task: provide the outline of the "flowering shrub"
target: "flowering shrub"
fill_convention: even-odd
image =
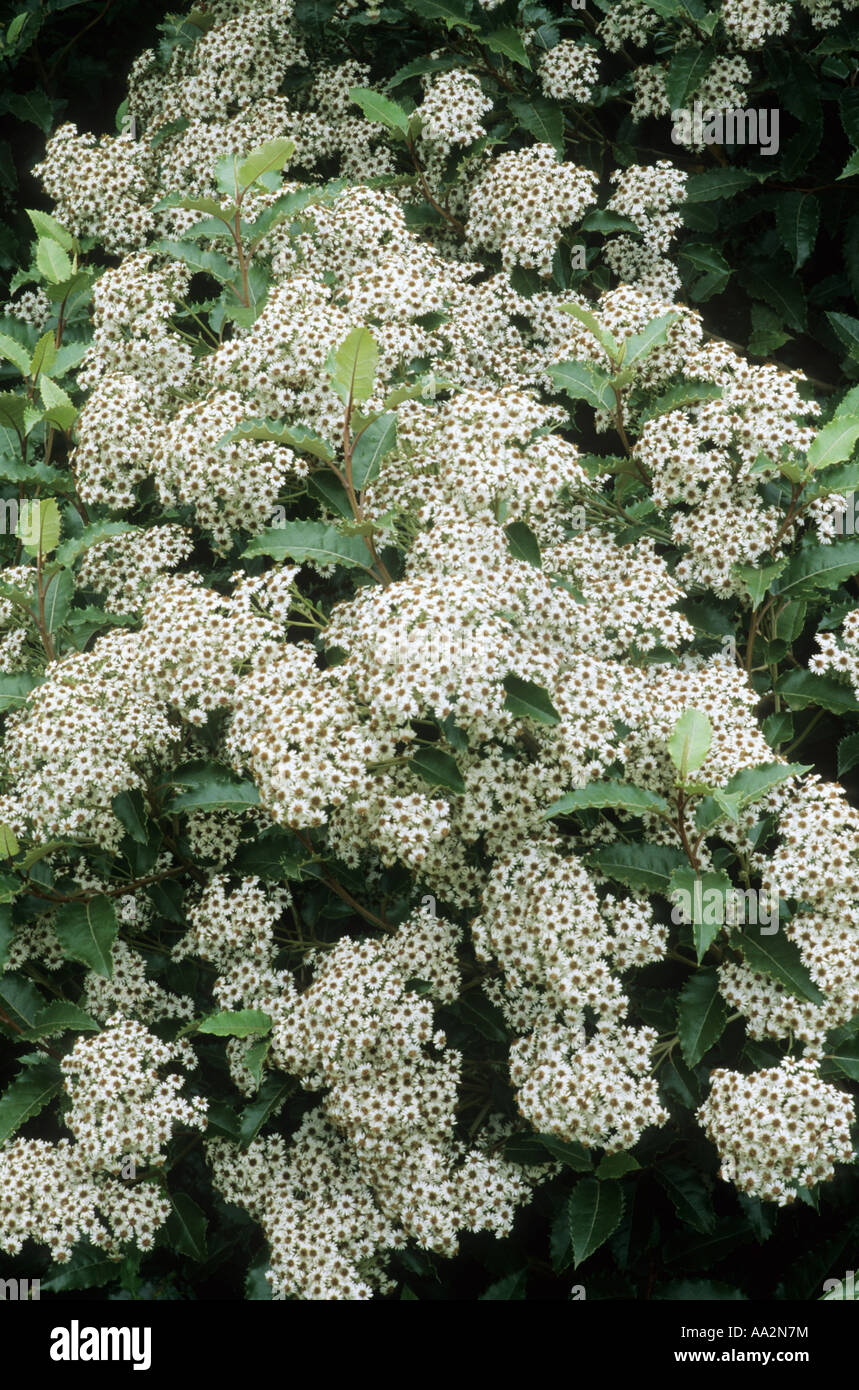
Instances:
[[[700,99],[733,106],[753,89],[773,35],[822,30],[821,63],[847,49],[854,5],[603,4],[603,17],[534,5],[417,0],[407,17],[376,5],[209,0],[134,62],[127,99],[135,133],[53,132],[37,171],[54,209],[29,213],[36,239],[0,325],[0,470],[8,519],[1,578],[0,1027],[11,1066],[0,1104],[0,1250],[40,1263],[46,1287],[180,1298],[227,1266],[232,1297],[330,1300],[381,1297],[567,1297],[574,1277],[594,1296],[669,1297],[684,1278],[706,1298],[728,1283],[756,1297],[814,1296],[815,1284],[782,1268],[817,1240],[823,1277],[855,1235],[856,1083],[859,1079],[859,815],[841,781],[859,761],[855,593],[859,542],[845,534],[846,497],[858,483],[859,402],[708,331],[699,308],[734,271],[720,251],[702,262],[685,238],[715,230],[699,207],[768,176],[727,163],[690,175],[689,156],[633,157],[620,135],[605,168],[599,111],[632,93],[634,118]],[[794,303],[766,238],[767,277],[748,264],[750,291]],[[778,233],[812,240],[813,202],[777,205]],[[660,58],[603,87],[600,67],[632,45]],[[788,308],[753,320],[758,344],[780,345]],[[859,322],[831,311],[842,342]]]

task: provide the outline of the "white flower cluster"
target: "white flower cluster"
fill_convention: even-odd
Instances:
[[[585,169],[559,162],[554,148],[547,144],[536,144],[528,149],[501,154],[475,182],[470,195],[467,229],[470,243],[500,255],[504,269],[510,271],[516,265],[533,268],[545,277],[551,274],[553,257],[564,228],[575,227],[595,200],[596,175]]]
[[[427,145],[430,158],[436,160],[444,159],[456,145],[468,146],[487,133],[480,120],[492,109],[492,102],[482,91],[479,79],[472,73],[454,69],[434,76],[428,84],[423,100],[418,108],[421,125],[421,141]]]
[[[591,45],[578,43],[573,40],[561,40],[542,57],[539,66],[540,83],[543,91],[547,97],[562,101],[586,102],[590,99],[593,87],[597,80],[599,68],[598,51]]]
[[[794,1201],[798,1191],[834,1177],[834,1164],[852,1162],[855,1156],[849,1133],[855,1115],[851,1098],[815,1075],[814,1063],[787,1058],[781,1065],[748,1075],[722,1069],[711,1073],[711,1091],[697,1116],[721,1155],[721,1178],[733,1183],[741,1192],[784,1206]]]

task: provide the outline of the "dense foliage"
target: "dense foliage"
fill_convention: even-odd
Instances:
[[[0,1244],[8,1271],[98,1298],[814,1298],[855,1262],[859,1056],[859,640],[854,492],[858,487],[859,9],[853,0],[625,0],[581,6],[426,0],[399,5],[214,0],[161,22],[105,135],[60,123],[33,171],[45,193],[0,320],[0,552],[0,1033]],[[695,112],[754,111],[756,140],[710,140]],[[6,28],[7,50],[33,20]]]

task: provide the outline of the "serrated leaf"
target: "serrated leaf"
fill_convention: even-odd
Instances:
[[[759,607],[764,598],[787,565],[787,557],[782,557],[771,565],[759,568],[751,565],[739,564],[732,565],[732,573],[739,581],[755,608]]]
[[[70,279],[73,274],[73,265],[65,249],[55,239],[43,237],[38,240],[36,254],[36,265],[47,280],[52,284],[57,285]]]
[[[814,247],[820,223],[820,205],[818,199],[812,195],[797,192],[781,195],[776,208],[776,224],[781,241],[794,263],[794,271],[798,270],[808,259]]]
[[[27,350],[14,339],[4,333],[0,333],[0,357],[16,366],[24,377],[29,376],[31,357]]]
[[[641,1165],[633,1155],[625,1152],[620,1152],[607,1155],[602,1159],[596,1170],[596,1177],[601,1180],[616,1180],[631,1172],[641,1171]]]
[[[58,545],[62,528],[62,521],[58,505],[55,498],[47,498],[34,501],[26,512],[22,509],[18,532],[24,549],[33,554],[49,555]]]
[[[203,1211],[191,1197],[184,1193],[171,1194],[172,1209],[165,1222],[164,1234],[173,1250],[198,1262],[204,1261],[208,1258],[207,1241],[207,1219]]]
[[[96,973],[108,979],[112,976],[112,948],[117,935],[118,927],[114,906],[110,898],[99,895],[86,902],[63,904],[57,911],[54,930],[66,957],[85,964]]]
[[[37,1040],[60,1030],[83,1031],[100,1031],[101,1024],[75,1004],[62,1000],[57,1000],[48,1004],[40,1011],[32,1028],[28,1029],[24,1035],[29,1040]]]
[[[859,702],[852,688],[833,677],[819,676],[806,670],[792,670],[776,681],[776,689],[791,709],[800,709],[815,705],[836,715],[859,711]]]
[[[722,395],[722,388],[715,383],[706,382],[688,381],[670,388],[647,407],[642,413],[640,419],[642,424],[665,413],[707,400],[719,399]]]
[[[666,894],[673,874],[678,868],[689,863],[684,853],[673,847],[640,842],[629,844],[617,843],[594,850],[584,856],[584,862],[601,875],[618,881],[633,889]]]
[[[371,397],[375,383],[379,357],[378,347],[370,330],[365,327],[359,327],[352,330],[340,346],[330,354],[326,366],[333,388],[346,405],[366,402]]]
[[[264,1081],[256,1097],[249,1102],[242,1114],[239,1127],[239,1139],[241,1147],[245,1148],[252,1142],[264,1125],[279,1109],[296,1087],[295,1082],[271,1072]]]
[[[399,104],[383,94],[370,89],[354,87],[349,92],[350,100],[360,107],[366,119],[372,123],[380,124],[393,131],[398,131],[404,136],[408,135],[409,123],[409,115]]]
[[[604,371],[589,363],[569,361],[552,364],[546,368],[547,374],[559,389],[573,399],[583,399],[595,409],[614,410],[615,401],[608,375]]]
[[[43,374],[39,381],[39,388],[45,408],[47,419],[64,431],[68,431],[77,419],[78,415],[78,409],[63,388]]]
[[[687,99],[699,90],[712,63],[715,55],[713,50],[710,46],[688,45],[675,52],[670,61],[665,77],[665,90],[667,99],[672,112],[682,108]]]
[[[757,181],[754,175],[743,169],[729,167],[725,167],[700,174],[691,175],[688,179],[685,188],[685,201],[689,203],[699,203],[732,196],[753,184]]]
[[[712,742],[712,727],[706,713],[691,707],[682,713],[676,722],[671,736],[667,743],[667,751],[681,779],[685,779],[689,773],[697,771],[705,760]]]
[[[839,779],[859,764],[859,732],[841,739],[838,745],[837,756],[837,769]]]
[[[504,678],[502,684],[506,692],[504,707],[519,718],[527,718],[546,725],[554,725],[560,722],[560,716],[554,706],[548,693],[540,686],[511,673]]]
[[[510,552],[515,558],[531,565],[538,569],[542,569],[542,560],[539,543],[536,536],[524,522],[518,521],[511,523],[504,529]]]
[[[321,522],[297,521],[262,533],[252,538],[244,552],[243,557],[266,555],[280,561],[288,558],[300,563],[313,561],[323,564],[337,564],[370,570],[370,555],[363,541],[357,537],[344,536],[334,527]]]
[[[457,794],[465,794],[466,787],[456,762],[452,756],[439,749],[429,748],[420,748],[408,762],[408,766],[416,772],[432,787],[441,786]]]
[[[816,1004],[825,1003],[824,996],[814,983],[800,956],[797,946],[781,933],[766,937],[744,930],[732,934],[732,944],[740,944],[746,963],[751,969],[760,971],[779,981],[793,995]]]
[[[713,1231],[717,1222],[710,1195],[701,1175],[686,1165],[672,1160],[663,1160],[653,1169],[656,1178],[671,1200],[682,1222],[704,1235]]]
[[[480,34],[480,42],[494,52],[498,53],[530,71],[531,64],[523,44],[521,35],[517,30],[511,27],[506,27],[487,34]]]
[[[206,1017],[198,1023],[196,1030],[199,1033],[243,1038],[255,1034],[266,1034],[271,1030],[273,1021],[271,1017],[263,1011],[252,1009],[245,1009],[236,1011],[223,1011]]]
[[[542,97],[534,97],[531,101],[511,94],[508,98],[508,106],[518,125],[529,132],[538,143],[552,145],[561,157],[564,152],[564,126],[563,113],[558,105]]]
[[[285,137],[278,137],[264,143],[252,151],[238,168],[238,181],[241,188],[249,186],[263,174],[274,171],[281,171],[295,152],[295,141]]]
[[[61,1089],[62,1077],[56,1062],[47,1059],[24,1070],[14,1079],[0,1099],[0,1144],[4,1143],[26,1122],[41,1111]]]
[[[682,1054],[688,1066],[694,1067],[722,1035],[728,1019],[728,1010],[718,988],[718,980],[715,970],[699,970],[690,976],[679,993],[677,1005],[677,1024]]]
[[[678,317],[676,313],[671,312],[649,322],[641,332],[632,335],[623,341],[623,369],[645,359],[657,346],[664,344],[668,330],[676,322]]]
[[[676,870],[672,876],[666,896],[674,903],[676,908],[686,907],[685,920],[693,926],[693,935],[699,964],[725,922],[725,904],[732,887],[730,880],[723,870],[707,870],[696,873],[688,863]],[[721,904],[721,912],[710,911],[714,905],[713,893],[718,895],[716,901]]]
[[[727,784],[725,790],[730,795],[738,795],[742,809],[760,799],[773,788],[789,778],[802,775],[811,770],[811,766],[797,763],[778,763],[774,762],[743,769],[734,775]]]
[[[623,1191],[619,1184],[600,1182],[594,1178],[584,1178],[577,1183],[570,1197],[568,1207],[571,1236],[574,1253],[574,1265],[576,1269],[607,1240],[620,1223],[624,1207]]]
[[[669,812],[669,806],[664,798],[644,788],[612,781],[595,782],[566,794],[542,813],[543,819],[587,809],[618,809],[637,814],[644,812]]]
[[[354,444],[352,452],[352,484],[355,491],[359,492],[378,478],[382,461],[396,445],[396,414],[386,413],[381,415],[364,428]]]

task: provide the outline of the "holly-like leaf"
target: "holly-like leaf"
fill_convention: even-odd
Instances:
[[[66,957],[83,963],[99,975],[110,978],[112,974],[112,948],[117,935],[118,927],[114,906],[110,898],[104,895],[99,895],[85,902],[64,904],[58,909],[54,930]]]
[[[624,1200],[622,1188],[618,1183],[599,1181],[595,1178],[584,1178],[577,1183],[570,1197],[568,1209],[575,1268],[579,1266],[610,1237],[619,1224],[624,1210]]]
[[[699,970],[689,977],[678,995],[677,1012],[678,1035],[683,1056],[688,1066],[694,1067],[717,1041],[723,1032],[728,1018],[728,1010],[718,988],[718,980],[715,970]]]
[[[273,1019],[262,1010],[244,1009],[236,1011],[223,1011],[206,1017],[199,1022],[196,1029],[198,1033],[241,1038],[256,1034],[266,1034],[271,1031]]]
[[[428,748],[419,748],[409,761],[408,766],[420,775],[432,787],[441,786],[457,794],[464,794],[467,788],[454,758],[440,749]]]
[[[698,770],[705,760],[712,742],[712,728],[708,716],[702,711],[692,708],[683,712],[675,723],[674,729],[667,745],[667,751],[681,779],[685,779],[689,774]]]

